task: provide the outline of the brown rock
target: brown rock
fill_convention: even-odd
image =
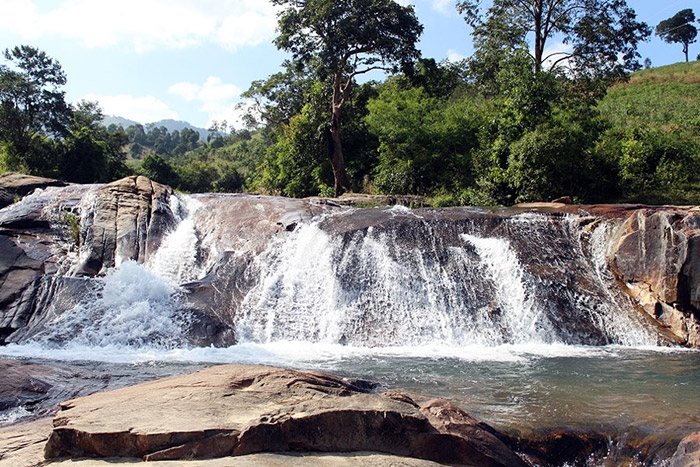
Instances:
[[[700,320],[698,314],[700,307],[700,230],[696,229],[700,223],[700,216],[693,212],[669,208],[665,209],[642,209],[634,212],[626,221],[626,232],[619,241],[612,256],[613,271],[621,281],[627,284],[627,291],[652,316],[669,329],[685,343],[692,346],[700,346]]]
[[[700,467],[700,432],[696,432],[686,437],[680,442],[676,451],[670,461],[670,467]]]
[[[92,215],[81,228],[81,242],[87,252],[86,257],[80,267],[81,273],[91,275],[105,272],[109,268],[126,260],[145,261],[151,253],[155,251],[160,244],[163,234],[175,225],[175,220],[169,205],[169,199],[173,192],[170,187],[159,184],[141,176],[131,176],[105,185],[98,190]]]
[[[342,452],[371,451],[457,464],[488,466],[519,466],[526,465],[496,435],[494,430],[445,401],[433,401],[420,408],[400,398],[367,393],[351,382],[323,373],[286,370],[260,366],[229,365],[213,367],[185,376],[166,379],[65,402],[54,420],[54,429],[44,451],[47,459],[66,457],[137,457],[150,461],[216,458],[267,452]]]
[[[177,465],[184,465],[188,467],[286,467],[293,466],[324,467],[436,467],[442,465],[431,461],[370,452],[359,452],[355,453],[265,453],[205,460],[193,460],[185,462],[179,461]],[[114,466],[115,460],[111,459],[100,460],[90,459],[88,460],[75,460],[52,462],[51,467],[77,467]],[[173,461],[150,461],[147,467],[173,467]],[[129,461],[120,458],[117,465],[144,465],[140,459]]]
[[[44,465],[44,461],[43,450],[46,442],[50,435],[52,426],[51,422],[51,418],[44,418],[33,422],[5,427],[0,427],[0,467],[20,467]]]
[[[621,278],[627,282],[642,282],[648,284],[653,292],[665,303],[678,302],[679,275],[686,259],[687,251],[687,235],[672,226],[675,220],[672,212],[664,211],[648,214],[642,210],[633,214],[627,221],[627,234],[620,240],[613,257],[613,263]]]
[[[573,199],[569,196],[564,196],[556,199],[552,200],[552,203],[561,203],[563,204],[570,205],[574,204]]]

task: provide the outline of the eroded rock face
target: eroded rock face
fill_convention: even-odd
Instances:
[[[80,272],[89,275],[104,273],[107,269],[130,259],[143,263],[158,247],[164,234],[175,225],[176,221],[169,204],[172,189],[141,176],[131,176],[103,186],[97,191],[91,215],[81,227],[81,242],[86,253],[80,267]]]
[[[432,401],[420,406],[405,395],[368,393],[365,384],[358,384],[324,373],[287,370],[261,366],[228,365],[209,368],[186,376],[166,379],[65,402],[54,420],[54,429],[45,449],[46,459],[70,457],[138,457],[148,461],[214,458],[265,452],[343,452],[366,451],[380,452],[453,464],[489,466],[524,466],[523,461],[500,440],[495,430],[471,417],[447,401]]]
[[[1,359],[0,362],[0,374],[2,374],[2,378],[0,378],[0,411],[26,404],[31,405],[45,398],[52,385],[49,381],[51,376],[55,373],[55,369],[42,365]]]
[[[700,211],[669,209],[640,209],[631,214],[625,222],[623,234],[616,245],[611,260],[614,273],[628,286],[628,291],[644,308],[649,314],[669,328],[684,342],[692,346],[700,347]]]
[[[25,326],[31,317],[39,279],[43,271],[43,266],[42,262],[30,258],[10,237],[0,234],[0,345],[13,332]]]

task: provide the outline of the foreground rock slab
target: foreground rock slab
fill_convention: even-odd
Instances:
[[[688,436],[681,441],[675,453],[671,459],[669,465],[672,467],[700,467],[700,432],[696,432]]]
[[[406,395],[396,393],[370,394],[367,382],[349,381],[323,373],[287,370],[261,366],[226,365],[212,367],[184,376],[165,379],[64,402],[54,420],[54,428],[44,450],[46,459],[75,458],[138,458],[149,461],[208,459],[268,452],[376,452],[451,464],[487,466],[525,466],[524,462],[500,440],[496,431],[444,400],[435,400],[419,405]]]
[[[52,424],[50,418],[45,418],[33,422],[4,427],[0,427],[0,467],[20,467],[40,465],[44,464],[44,459],[43,452],[45,444],[50,435]]]
[[[309,467],[436,467],[443,465],[430,461],[369,452],[367,453],[306,453],[302,454],[274,453],[253,454],[244,456],[204,460],[187,461],[184,465],[188,467],[290,467],[294,466]],[[74,460],[52,463],[52,467],[68,466],[73,467],[105,467],[117,465],[138,465],[142,464],[139,460],[127,461],[111,459],[99,460],[92,459],[88,460]],[[148,462],[148,467],[172,467],[184,464],[174,461]]]

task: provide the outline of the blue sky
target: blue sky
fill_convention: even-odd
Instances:
[[[144,123],[165,118],[185,120],[195,125],[205,127],[213,120],[237,121],[239,113],[235,108],[241,92],[247,89],[251,81],[264,78],[277,71],[285,56],[272,45],[276,27],[275,9],[265,0],[28,0],[0,0],[0,49],[21,44],[33,45],[46,52],[61,63],[68,76],[66,88],[68,101],[74,102],[85,98],[99,101],[106,114],[120,115]],[[470,30],[454,8],[454,0],[400,0],[415,5],[417,15],[425,28],[419,47],[425,57],[459,59],[472,53]],[[628,0],[628,4],[637,10],[639,18],[653,26],[684,8],[694,8],[700,16],[699,0]],[[655,37],[640,47],[642,58],[649,57],[655,67],[684,60],[680,46],[667,44]],[[700,44],[693,44],[690,50],[692,58],[700,52]],[[552,43],[554,50],[564,45]]]

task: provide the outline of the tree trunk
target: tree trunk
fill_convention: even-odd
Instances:
[[[685,60],[687,64],[689,61],[689,43],[683,43],[683,51],[685,55]]]
[[[339,116],[334,112],[330,129],[332,145],[332,152],[329,151],[334,177],[334,181],[335,197],[340,197],[349,185],[347,178],[340,134],[340,129]]]
[[[334,176],[334,183],[335,197],[342,195],[349,185],[347,178],[340,134],[340,118],[344,101],[343,90],[341,89],[342,83],[342,71],[338,70],[335,75],[333,86],[333,96],[331,125],[329,130],[330,134],[330,138],[328,150]]]
[[[542,70],[542,65],[544,49],[544,40],[542,28],[542,17],[543,11],[541,2],[537,2],[533,5],[534,11],[534,24],[535,46],[535,72],[538,73]]]

